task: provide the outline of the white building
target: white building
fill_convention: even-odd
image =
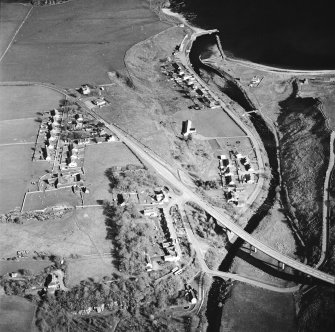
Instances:
[[[182,122],[182,135],[185,137],[193,133],[196,133],[196,129],[194,128],[192,128],[192,122],[191,120],[187,120]]]

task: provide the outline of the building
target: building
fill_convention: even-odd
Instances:
[[[90,94],[91,91],[89,87],[87,86],[89,85],[82,85],[80,89],[82,94],[86,95]]]
[[[102,98],[98,98],[100,99],[96,99],[92,101],[93,104],[99,107],[101,107],[105,105],[106,105],[106,101]]]
[[[102,313],[100,312],[104,311],[105,305],[103,304],[99,305],[101,306],[97,306],[92,309],[96,310],[97,313]]]
[[[11,272],[13,273],[9,273],[9,275],[11,278],[15,278],[19,276],[19,273],[15,272]]]
[[[253,184],[255,181],[254,177],[254,173],[246,173],[245,175],[244,173],[243,180],[243,181],[249,184]]]
[[[181,132],[184,137],[188,136],[193,133],[196,133],[196,129],[193,127],[192,129],[192,122],[191,120],[187,120],[182,122],[182,132]]]
[[[179,260],[181,258],[177,255],[165,255],[164,257],[164,261],[167,262],[174,262]]]
[[[158,213],[156,209],[150,208],[145,208],[143,212],[145,216],[152,218],[153,217],[157,217],[158,215]]]

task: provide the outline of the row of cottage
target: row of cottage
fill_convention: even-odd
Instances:
[[[252,167],[249,158],[246,156],[244,156],[240,153],[236,153],[230,150],[230,159],[225,155],[219,155],[219,174],[222,180],[222,183],[226,185],[225,196],[227,201],[237,205],[239,201],[239,192],[244,191],[243,186],[238,188],[236,184],[236,178],[239,184],[253,184],[255,181],[255,171]]]
[[[208,107],[213,109],[220,107],[220,103],[213,98],[209,92],[207,88],[201,86],[193,74],[188,72],[186,68],[181,64],[174,62],[170,62],[161,65],[161,69],[162,73],[170,77],[170,79],[180,86],[188,92],[191,98],[196,98],[203,104]],[[198,109],[200,108],[198,104]]]

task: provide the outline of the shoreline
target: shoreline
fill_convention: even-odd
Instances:
[[[241,65],[262,71],[292,75],[335,75],[335,69],[311,70],[288,68],[278,67],[254,62],[240,58],[225,55],[224,60],[236,63]],[[162,8],[161,11],[165,14],[179,19],[181,23],[188,27],[195,32],[199,33],[203,33],[210,30],[199,28],[194,26],[190,23],[187,20],[182,14],[173,12],[170,8]]]

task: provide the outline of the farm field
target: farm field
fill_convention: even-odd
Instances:
[[[79,194],[74,194],[71,188],[61,188],[63,189],[52,190],[41,192],[30,192],[26,194],[26,196],[22,211],[41,210],[50,207],[57,206],[72,207],[81,205],[81,199]]]
[[[10,120],[6,120],[0,121],[0,144],[31,143],[35,143],[37,134],[39,127],[39,123],[29,120],[23,118],[23,119]]]
[[[105,171],[112,166],[125,166],[128,164],[143,166],[142,165],[138,158],[122,143],[118,142],[112,143],[105,143],[94,145],[89,145],[86,149],[84,166],[86,174],[86,184],[90,191],[90,194],[84,196],[84,205],[99,203],[96,201],[107,200],[111,200],[112,196],[109,192],[109,181],[105,175]]]
[[[0,29],[1,33],[0,44],[0,58],[4,52],[9,44],[14,35],[16,30],[24,19],[30,8],[30,6],[23,6],[19,4],[15,4],[7,3],[5,4],[1,3],[0,18]],[[0,76],[1,79],[1,73]]]
[[[89,278],[101,279],[105,276],[111,277],[112,272],[119,272],[114,266],[112,261],[112,257],[102,257],[96,256],[98,257],[89,257],[82,259],[74,259],[68,261],[68,276],[67,287],[72,287],[80,283],[81,280],[85,280]]]
[[[132,45],[153,35],[167,28],[166,24],[159,21],[158,17],[149,10],[149,2],[142,0],[119,0],[115,1],[105,0],[78,0],[55,6],[35,7],[18,34],[16,43],[9,49],[1,64],[1,78],[5,81],[16,81],[14,80],[49,82],[73,87],[86,82],[101,84],[109,82],[107,72],[124,68],[124,54]],[[6,10],[11,12],[12,8]]]
[[[35,331],[34,327],[32,326],[32,322],[34,317],[35,309],[35,305],[23,298],[16,296],[12,296],[0,295],[0,331],[8,332],[27,331]]]
[[[107,231],[106,233],[105,218],[102,208],[87,208],[71,211],[59,219],[52,219],[41,222],[33,220],[24,222],[23,224],[5,223],[0,224],[0,251],[4,257],[10,257],[15,256],[17,250],[29,250],[31,254],[35,251],[59,255],[65,257],[72,255],[88,255],[102,253],[110,253],[112,246],[111,240],[106,240]]]
[[[178,130],[181,133],[182,121],[188,120],[192,120],[192,126],[196,128],[197,133],[203,136],[208,137],[222,137],[243,136],[247,136],[228,115],[220,109],[215,109],[213,110],[204,111],[192,110],[186,110],[180,111],[173,115],[173,119],[177,122]]]
[[[63,98],[62,94],[50,89],[40,86],[0,86],[0,103],[1,107],[0,116],[0,120],[8,120],[26,118],[36,119],[38,115],[37,113],[56,108],[59,106],[59,101]]]
[[[0,276],[4,275],[8,273],[15,272],[21,269],[25,269],[30,270],[33,274],[37,274],[44,270],[47,267],[53,264],[51,261],[47,260],[34,260],[30,258],[23,258],[25,259],[20,259],[20,261],[0,261]]]
[[[32,152],[33,144],[29,144],[25,145],[12,145],[0,146],[0,203],[1,201],[0,209],[0,213],[8,212],[16,207],[21,207],[22,201],[25,193],[34,174],[34,166],[31,159],[32,157]]]

